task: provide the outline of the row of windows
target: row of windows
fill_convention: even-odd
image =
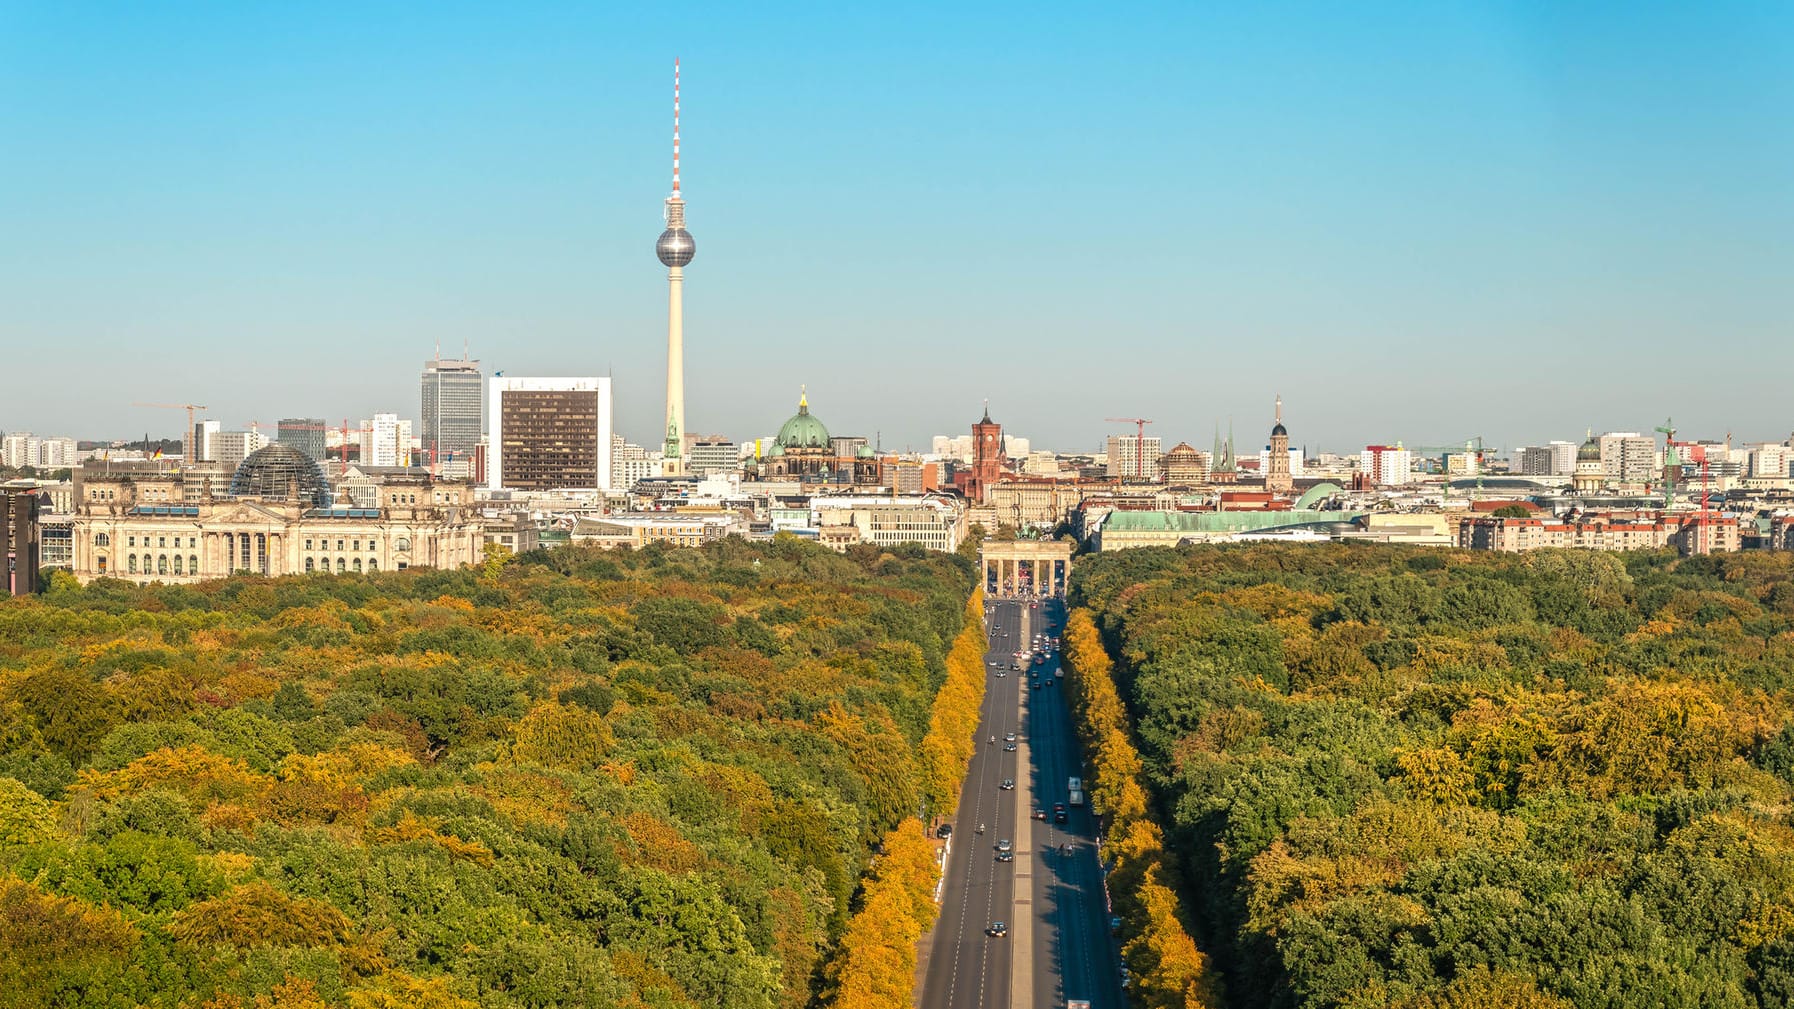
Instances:
[[[154,570],[152,571],[152,557],[148,554],[142,555],[141,562],[138,555],[132,554],[127,557],[128,573],[136,573],[167,575],[171,573],[170,557],[165,554],[154,557]],[[184,569],[182,556],[177,554],[172,557],[172,575],[199,574],[199,563],[196,555],[188,555]],[[104,564],[100,570],[104,573]]]
[[[157,537],[156,547],[163,548],[169,546],[168,537]],[[133,535],[127,537],[127,546],[132,547],[138,546],[137,537]],[[197,541],[195,537],[188,537],[187,547],[191,548],[196,547]],[[142,546],[147,547],[151,545],[149,536],[145,534],[142,538]],[[175,536],[173,546],[177,548],[181,547],[180,536]],[[97,545],[107,545],[100,541]],[[104,538],[105,534],[100,534],[100,538]]]
[[[342,557],[337,557],[335,571],[340,574],[349,572],[362,573],[364,568],[362,559],[356,558],[350,561]],[[304,571],[308,573],[329,573],[331,569],[329,558],[320,559],[314,567],[314,559],[307,557],[305,561]],[[378,560],[370,557],[366,562],[365,571],[370,572],[377,572],[379,568]]]
[[[362,542],[359,538],[348,540],[339,537],[335,542],[335,550],[340,551],[348,550],[359,551],[363,549]],[[316,550],[331,550],[331,543],[330,539],[316,539],[307,538],[304,542],[304,549],[308,551]],[[394,549],[402,552],[412,550],[411,540],[407,537],[399,537],[393,542]],[[366,543],[366,549],[372,551],[378,549],[378,542],[370,538]],[[351,544],[345,548],[345,543]]]

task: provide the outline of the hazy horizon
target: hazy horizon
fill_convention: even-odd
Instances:
[[[1092,452],[1121,415],[1154,417],[1149,434],[1206,448],[1216,422],[1256,452],[1281,393],[1293,444],[1339,452],[1371,442],[1452,443],[1474,434],[1501,448],[1579,437],[1585,428],[1648,431],[1672,414],[1685,437],[1782,440],[1794,425],[1779,408],[1790,352],[1794,136],[1794,8],[1745,4],[1597,9],[1526,3],[1473,8],[995,5],[875,11],[705,7],[658,9],[262,7],[0,5],[0,274],[0,351],[22,369],[0,399],[0,427],[87,438],[178,437],[183,415],[131,403],[201,401],[230,430],[291,416],[418,415],[418,373],[438,342],[452,357],[467,343],[488,374],[613,375],[618,432],[653,445],[663,412],[666,276],[651,252],[669,182],[672,58],[684,60],[684,189],[698,254],[686,278],[687,426],[743,439],[771,434],[794,409],[800,384],[831,431],[926,450],[932,435],[963,433],[983,410],[1040,448]]]

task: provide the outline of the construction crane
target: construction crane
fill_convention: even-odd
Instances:
[[[1656,426],[1653,430],[1666,436],[1666,444],[1664,462],[1664,508],[1668,510],[1674,507],[1675,485],[1680,476],[1681,460],[1677,451],[1679,443],[1676,438],[1676,430],[1673,424],[1673,418],[1667,418],[1664,425]]]
[[[1672,421],[1666,421],[1667,432],[1663,426],[1656,429],[1667,434],[1666,465],[1668,461],[1668,454],[1678,448],[1686,450],[1685,460],[1700,463],[1702,488],[1700,498],[1700,512],[1696,552],[1703,555],[1709,552],[1711,498],[1710,493],[1710,462],[1707,445],[1676,439]]]
[[[210,409],[206,406],[188,403],[184,404],[152,403],[137,402],[132,404],[134,407],[178,409],[186,411],[187,421],[182,440],[183,450],[182,466],[191,465],[194,461],[194,436],[195,412]]]
[[[1136,476],[1140,479],[1147,479],[1144,469],[1144,426],[1155,422],[1150,419],[1132,417],[1124,418],[1113,418],[1105,418],[1105,422],[1112,423],[1130,423],[1136,425],[1137,430],[1136,441]]]
[[[1410,446],[1411,450],[1428,456],[1437,455],[1440,459],[1441,472],[1444,477],[1443,496],[1449,499],[1450,487],[1449,456],[1456,454],[1475,456],[1475,487],[1472,500],[1479,499],[1483,488],[1484,459],[1487,454],[1499,449],[1485,449],[1481,436],[1474,436],[1457,445],[1437,446]]]

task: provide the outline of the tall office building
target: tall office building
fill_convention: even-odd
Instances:
[[[612,404],[609,377],[562,378],[536,377],[527,378],[493,377],[489,382],[488,414],[491,427],[487,456],[487,485],[494,490],[610,489],[612,484]]]
[[[276,441],[295,448],[314,461],[322,461],[325,455],[325,421],[320,418],[287,418],[278,422]]]
[[[466,358],[461,359],[437,359],[426,361],[421,380],[421,449],[425,461],[443,475],[456,475],[471,464],[482,430],[481,402],[482,380],[479,361]]]
[[[663,451],[663,470],[666,475],[681,475],[685,470],[684,447],[685,422],[684,417],[682,298],[683,269],[695,256],[695,243],[685,228],[685,211],[680,188],[679,63],[676,59],[674,78],[672,191],[665,203],[665,229],[656,244],[657,257],[668,269],[669,303],[668,354],[666,421]]]
[[[695,441],[690,448],[688,470],[693,476],[707,476],[718,473],[739,473],[742,468],[739,447],[734,441],[723,438],[714,437]]]

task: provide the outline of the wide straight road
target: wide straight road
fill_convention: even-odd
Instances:
[[[1012,653],[1029,649],[1033,634],[1062,626],[1064,615],[1056,602],[989,601],[987,687],[977,748],[964,784],[943,891],[942,913],[924,944],[924,973],[916,1003],[924,1009],[1028,1009],[1063,1006],[1068,998],[1089,998],[1094,1009],[1122,1006],[1117,957],[1110,935],[1088,806],[1068,810],[1068,824],[1053,823],[1052,804],[1067,801],[1068,777],[1079,775],[1077,747],[1054,654],[1044,666],[1030,666]],[[997,842],[1007,839],[1014,846],[1015,861],[997,861]],[[986,931],[997,920],[1008,925],[1007,936],[991,937]],[[1012,751],[1004,737],[1013,732],[1018,736]],[[1000,788],[1006,778],[1017,782],[1014,790]],[[1046,811],[1045,820],[1031,819],[1036,808]]]

